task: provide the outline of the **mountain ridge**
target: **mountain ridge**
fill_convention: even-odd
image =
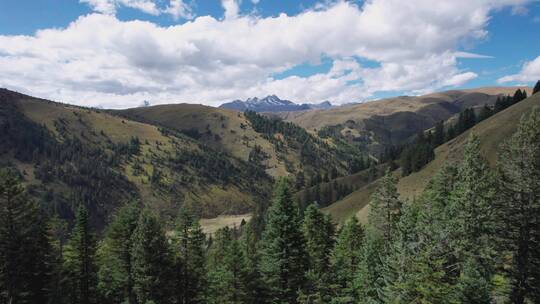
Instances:
[[[221,104],[219,108],[229,109],[244,112],[244,111],[265,112],[278,112],[301,111],[316,109],[327,109],[332,107],[332,105],[328,100],[317,104],[309,104],[305,103],[299,104],[293,102],[289,100],[280,99],[277,95],[269,95],[263,98],[253,97],[249,98],[244,101],[238,99],[233,101]]]

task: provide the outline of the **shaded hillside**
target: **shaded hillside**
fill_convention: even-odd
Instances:
[[[479,123],[469,130],[460,135],[454,139],[440,146],[435,149],[435,159],[429,163],[418,172],[409,175],[400,179],[398,185],[398,191],[403,198],[411,200],[422,192],[429,181],[440,169],[445,163],[452,162],[458,162],[461,158],[463,150],[463,146],[472,131],[481,139],[481,149],[485,156],[491,164],[495,164],[497,156],[496,152],[499,145],[513,134],[522,115],[526,114],[535,106],[540,106],[540,95],[536,94],[502,111]],[[327,212],[333,215],[336,220],[341,222],[352,215],[357,215],[359,219],[365,221],[367,217],[368,210],[367,206],[371,195],[375,189],[378,181],[375,181],[352,193],[348,196],[324,209]],[[393,173],[397,178],[401,175],[398,169]]]
[[[518,87],[494,87],[465,90],[456,90],[437,93],[416,97],[404,96],[340,107],[326,110],[280,113],[280,117],[297,124],[307,129],[320,131],[330,127],[336,128],[351,141],[362,142],[374,154],[380,153],[389,145],[400,144],[419,132],[431,128],[437,121],[446,120],[466,108],[488,104],[493,104],[499,95],[512,95]],[[525,88],[530,95],[530,88]]]
[[[295,198],[301,207],[306,207],[311,203],[316,202],[319,208],[324,208],[334,203],[343,199],[355,191],[371,183],[383,175],[388,167],[387,163],[375,166],[375,164],[369,168],[354,174],[338,178],[331,180],[323,181],[319,184],[302,189],[295,194]]]
[[[272,179],[258,167],[207,146],[191,138],[173,131],[111,115],[102,111],[71,106],[38,99],[5,90],[0,91],[0,140],[2,167],[9,167],[20,172],[29,188],[32,195],[46,202],[46,207],[53,213],[57,213],[66,218],[72,218],[74,208],[82,201],[90,208],[93,221],[98,227],[102,226],[117,207],[130,200],[139,199],[161,213],[167,219],[175,215],[179,206],[185,204],[191,206],[203,217],[212,217],[221,214],[236,214],[252,211],[257,204],[266,201],[271,187]]]

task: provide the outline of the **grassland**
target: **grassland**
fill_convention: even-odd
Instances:
[[[285,160],[278,155],[273,144],[252,128],[243,113],[231,110],[191,104],[176,104],[130,109],[118,113],[138,120],[150,122],[180,131],[197,131],[200,140],[211,147],[224,151],[242,160],[248,160],[249,154],[257,144],[267,153],[268,157],[264,164],[268,174],[275,177],[288,175]],[[291,154],[286,156],[287,162],[292,163],[296,167],[301,167],[297,156]]]
[[[252,216],[251,212],[246,214],[236,215],[221,215],[215,218],[209,219],[201,219],[200,222],[204,232],[208,234],[213,234],[219,229],[225,227],[239,227],[243,221],[248,222]]]
[[[270,179],[247,178],[245,167],[240,160],[223,154],[219,163],[228,162],[243,173],[226,182],[203,177],[205,169],[196,164],[186,163],[179,166],[169,163],[184,152],[195,153],[202,155],[211,155],[212,148],[186,136],[161,132],[160,127],[151,124],[122,117],[106,111],[79,107],[38,99],[7,91],[2,95],[14,101],[18,109],[27,119],[49,130],[59,142],[74,137],[88,147],[100,148],[106,154],[112,154],[111,146],[117,144],[126,144],[136,137],[140,143],[140,152],[123,159],[115,171],[126,177],[128,181],[136,187],[140,200],[163,217],[167,221],[172,221],[178,208],[182,205],[190,206],[204,217],[214,217],[218,215],[244,214],[252,210],[267,195],[264,184],[270,192]],[[22,162],[11,156],[3,155],[3,159],[9,161],[25,174],[26,183],[40,185],[41,181],[34,176],[35,163]],[[53,193],[59,193],[72,191],[57,181],[43,186],[53,188]],[[240,121],[235,112],[229,111],[220,111],[225,113],[227,122],[234,121],[240,130]],[[160,184],[156,186],[150,181],[155,170],[159,170],[161,175]],[[202,120],[214,121],[208,117],[200,116],[189,123]],[[212,113],[208,116],[221,120]],[[198,106],[193,106],[193,111],[197,112]],[[141,169],[135,170],[136,165]]]
[[[540,106],[540,94],[537,94],[521,102],[508,108],[485,120],[476,125],[471,129],[452,140],[436,148],[435,153],[435,159],[428,164],[420,171],[399,179],[398,190],[402,198],[406,200],[411,200],[420,195],[423,190],[429,181],[441,168],[446,163],[456,163],[460,160],[463,150],[464,144],[471,133],[477,134],[481,141],[481,151],[491,165],[495,165],[497,161],[497,149],[500,144],[514,133],[521,117],[526,114],[535,106]],[[367,215],[369,211],[369,205],[370,197],[376,188],[377,181],[363,187],[341,200],[325,208],[324,211],[332,215],[336,221],[341,223],[355,214],[364,223],[367,219]],[[396,169],[395,176],[399,176],[400,172]]]

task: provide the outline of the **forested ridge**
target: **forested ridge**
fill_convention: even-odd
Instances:
[[[58,216],[72,223],[79,203],[83,202],[88,209],[92,226],[100,232],[110,220],[116,209],[127,201],[144,199],[145,204],[153,206],[166,221],[172,221],[181,203],[193,206],[194,212],[199,216],[216,216],[223,213],[244,213],[252,210],[270,195],[272,179],[260,167],[204,145],[173,130],[136,123],[104,113],[100,110],[74,107],[34,98],[2,89],[0,96],[0,167],[19,175],[27,187],[29,196],[44,203],[47,214]],[[41,121],[28,116],[28,107],[42,110],[33,110]]]
[[[21,177],[10,171],[2,171],[0,187],[0,298],[5,303],[536,303],[540,301],[540,120],[540,111],[537,107],[523,116],[515,134],[500,147],[498,164],[493,170],[481,154],[479,137],[471,134],[459,162],[446,164],[432,180],[421,196],[411,201],[402,201],[397,190],[397,177],[388,170],[371,199],[369,221],[363,225],[354,217],[339,227],[313,204],[301,209],[294,198],[295,182],[284,178],[277,181],[272,199],[248,222],[232,228],[223,228],[212,235],[204,235],[194,212],[186,207],[180,209],[172,225],[165,225],[153,210],[135,198],[120,207],[101,235],[97,235],[89,220],[89,211],[79,202],[73,227],[55,217],[49,217],[42,211],[43,203],[31,198],[21,185]]]
[[[464,110],[455,122],[439,123],[431,130],[422,133],[408,146],[390,149],[378,159],[384,166],[368,160],[369,167],[357,175],[367,183],[377,179],[383,170],[388,170],[371,198],[369,222],[361,225],[355,217],[340,226],[318,209],[354,191],[347,177],[339,179],[339,172],[323,162],[341,149],[339,140],[330,144],[293,124],[251,113],[245,113],[254,129],[279,145],[281,136],[314,167],[325,165],[325,169],[308,177],[301,171],[292,179],[278,179],[272,199],[260,202],[251,221],[232,227],[225,227],[210,235],[204,234],[198,220],[201,213],[197,206],[186,204],[165,220],[162,211],[144,201],[133,182],[121,172],[126,163],[132,175],[144,179],[159,191],[170,191],[165,163],[172,171],[186,173],[178,182],[192,185],[209,182],[225,186],[253,176],[264,180],[266,175],[257,164],[264,156],[264,151],[255,149],[247,162],[236,161],[219,151],[215,151],[193,141],[164,127],[160,131],[177,153],[167,152],[165,143],[156,142],[155,147],[133,135],[127,142],[112,141],[106,132],[85,128],[78,134],[73,132],[73,121],[63,118],[54,120],[54,131],[28,119],[19,109],[17,103],[4,100],[0,109],[3,155],[11,155],[2,163],[0,225],[0,297],[4,303],[507,303],[534,303],[539,301],[539,234],[540,111],[536,109],[523,118],[516,133],[500,149],[498,166],[492,170],[480,154],[480,138],[471,135],[460,163],[445,165],[420,196],[411,201],[401,201],[396,187],[397,179],[391,171],[401,164],[401,172],[406,175],[406,158],[416,159],[415,171],[432,159],[414,151],[433,151],[434,147],[471,128],[477,123],[527,97],[519,90],[511,97],[502,97],[491,107]],[[17,170],[10,160],[35,164],[32,175],[43,184],[28,184],[28,173]],[[83,113],[74,111],[72,120],[83,127],[89,123]],[[60,183],[72,192],[50,191],[51,187]],[[349,159],[361,159],[366,156],[356,151]],[[152,154],[150,164],[142,156]],[[194,171],[200,174],[187,179]]]

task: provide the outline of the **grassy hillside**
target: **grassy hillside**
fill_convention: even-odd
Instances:
[[[526,114],[535,106],[540,106],[540,94],[536,94],[510,107],[479,123],[469,130],[450,141],[436,148],[435,153],[435,159],[428,164],[420,171],[399,179],[398,190],[402,198],[410,200],[421,193],[429,181],[440,169],[445,163],[452,162],[458,162],[461,158],[463,146],[472,131],[481,138],[481,150],[493,166],[497,159],[497,148],[502,142],[513,134],[522,115]],[[332,215],[337,221],[341,222],[351,216],[355,215],[364,222],[367,218],[369,200],[371,195],[376,188],[377,180],[352,193],[343,199],[323,209]],[[394,175],[400,176],[399,170],[395,170]]]
[[[499,95],[513,95],[518,88],[525,89],[530,94],[530,88],[522,87],[491,87],[477,89],[448,91],[415,97],[409,96],[403,96],[323,110],[281,113],[280,116],[286,120],[293,122],[309,130],[320,130],[330,126],[338,127],[344,135],[348,135],[353,140],[365,142],[372,153],[380,153],[388,144],[400,144],[419,132],[431,128],[437,121],[446,120],[466,108],[488,104],[493,104]]]
[[[311,179],[315,175],[331,174],[335,169],[335,175],[347,175],[352,173],[350,163],[357,157],[367,157],[357,149],[345,143],[337,143],[327,140],[323,140],[299,127],[293,124],[265,117],[254,113],[248,114],[235,111],[198,105],[181,104],[137,108],[113,112],[126,117],[136,120],[166,127],[177,131],[198,140],[215,149],[223,151],[243,160],[252,162],[260,166],[270,175],[275,177],[291,175],[296,176],[301,172]]]
[[[38,99],[5,90],[0,91],[0,129],[5,130],[0,137],[2,166],[19,171],[30,188],[31,194],[47,203],[47,209],[66,218],[72,218],[74,209],[80,201],[88,205],[96,225],[101,227],[118,206],[129,200],[139,199],[159,212],[165,219],[172,218],[181,204],[192,206],[202,217],[213,217],[224,214],[240,214],[252,211],[255,205],[266,201],[270,192],[272,181],[262,170],[246,162],[211,148],[187,136],[152,125],[123,118],[102,111],[71,106]]]
[[[137,120],[164,126],[178,131],[198,140],[215,149],[222,150],[243,160],[247,161],[251,152],[257,144],[268,154],[268,158],[265,162],[266,170],[271,176],[283,176],[287,174],[285,162],[279,159],[271,143],[263,139],[261,135],[253,130],[242,113],[236,111],[192,104],[174,104],[130,109],[117,112],[122,115]]]

